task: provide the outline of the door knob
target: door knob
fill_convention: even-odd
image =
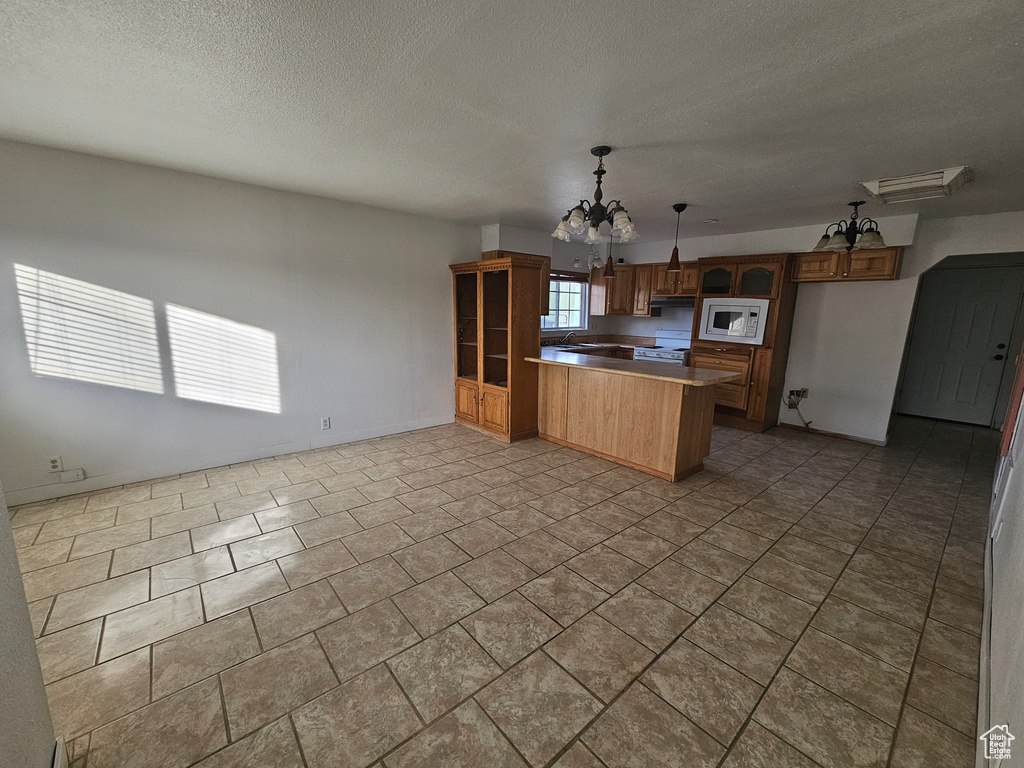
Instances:
[[[1004,359],[1004,355],[1000,354],[996,354],[993,359],[999,361],[1003,360]]]

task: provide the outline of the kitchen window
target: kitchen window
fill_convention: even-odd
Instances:
[[[587,276],[582,274],[557,272],[552,271],[549,286],[550,313],[541,317],[541,330],[582,330],[586,328],[587,312]]]

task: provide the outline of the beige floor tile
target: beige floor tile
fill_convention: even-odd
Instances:
[[[538,651],[494,682],[477,695],[476,699],[496,724],[533,766],[541,766],[547,763],[602,710],[602,705],[584,688],[561,669],[542,652]]]
[[[150,525],[151,534],[153,538],[158,538],[217,522],[219,518],[214,505],[207,505],[151,518]],[[122,546],[136,542],[125,542]],[[147,521],[140,521],[141,526]]]
[[[102,553],[93,556],[32,571],[23,575],[23,583],[27,600],[31,602],[47,597],[101,581],[107,577],[111,557],[110,553]]]
[[[759,557],[773,545],[773,540],[732,525],[723,521],[708,529],[699,536],[702,540],[750,560],[755,560]]]
[[[470,557],[461,549],[443,536],[438,536],[409,546],[393,555],[395,561],[418,582],[423,582],[468,561]]]
[[[525,504],[493,514],[490,519],[517,537],[525,536],[548,525],[553,524],[557,520]]]
[[[973,739],[936,720],[911,706],[907,706],[904,710],[897,735],[890,768],[930,768],[946,764],[952,768],[970,768],[975,765],[975,743]]]
[[[320,496],[326,495],[328,491],[323,485],[316,480],[309,481],[300,483],[275,489],[270,492],[272,494],[278,505],[285,505],[300,501],[314,498]]]
[[[491,602],[533,579],[538,574],[502,550],[495,550],[454,569],[455,574],[487,602]]]
[[[824,599],[833,585],[833,579],[816,571],[798,565],[768,552],[747,570],[747,575],[806,602],[817,605]]]
[[[631,584],[596,608],[595,612],[658,654],[681,634],[695,617],[637,584]]]
[[[148,648],[140,650],[103,664],[95,666],[51,684],[46,689],[55,733],[70,740],[144,706],[149,702],[150,688],[150,657]]]
[[[435,768],[439,766],[466,768],[485,765],[489,768],[524,768],[526,764],[486,715],[475,701],[469,700],[397,750],[386,761],[387,768]]]
[[[420,636],[409,622],[390,601],[384,601],[363,609],[318,630],[317,635],[342,682],[352,678],[420,641]]]
[[[320,581],[252,606],[251,611],[264,649],[273,648],[332,622],[345,616],[346,612],[340,601],[327,581]]]
[[[44,683],[48,684],[91,667],[96,661],[97,651],[103,622],[101,618],[96,619],[40,638],[36,644],[43,675]]]
[[[693,615],[701,614],[725,589],[722,584],[687,568],[670,559],[652,569],[638,580],[639,584],[675,604]]]
[[[680,547],[695,539],[704,532],[705,528],[686,519],[672,514],[666,508],[638,522],[636,526],[641,529],[673,543]]]
[[[677,551],[679,547],[672,543],[634,526],[622,531],[604,542],[605,546],[649,568],[654,566]]]
[[[387,523],[405,518],[413,514],[411,510],[395,498],[390,497],[369,503],[362,506],[350,509],[349,513],[363,528],[368,529]]]
[[[441,505],[443,509],[461,521],[467,524],[504,510],[503,508],[479,495],[474,495]]]
[[[599,616],[591,612],[545,645],[545,651],[557,662],[596,695],[607,703],[629,684],[655,656],[651,651]]]
[[[20,569],[23,574],[32,571],[51,566],[58,565],[67,561],[71,552],[73,539],[69,538],[54,541],[17,550],[17,555]]]
[[[509,668],[562,630],[560,626],[521,595],[513,592],[463,619],[460,623],[489,654],[504,668]]]
[[[934,581],[934,575],[907,562],[866,550],[862,549],[850,560],[849,569],[912,592],[926,596],[931,594]]]
[[[104,625],[103,637],[100,647],[99,661],[102,662],[136,649],[143,647],[203,623],[203,613],[199,587],[193,587],[182,591],[116,612],[107,616]]]
[[[248,659],[260,653],[260,646],[248,611],[240,611],[153,644],[153,698],[159,699]]]
[[[255,517],[262,531],[266,533],[291,526],[314,519],[319,519],[320,515],[309,502],[304,500],[293,504],[272,508],[255,513]]]
[[[135,544],[114,550],[110,576],[118,576],[182,557],[192,553],[190,538],[188,532],[181,532],[172,535]]]
[[[727,585],[734,583],[753,562],[729,552],[700,539],[696,539],[683,546],[670,558],[695,571]]]
[[[196,528],[190,531],[193,546],[193,550],[197,552],[231,543],[235,541],[260,535],[262,532],[253,516],[248,515],[242,517],[234,518],[221,522]]]
[[[690,497],[684,497],[673,502],[666,506],[663,511],[672,515],[686,520],[703,529],[711,527],[726,517],[729,513],[714,506],[702,503]]]
[[[919,650],[919,655],[973,680],[978,680],[980,659],[980,641],[978,637],[933,620],[929,620],[925,627]]]
[[[907,673],[812,628],[806,632],[787,660],[787,666],[809,679],[890,725],[896,726],[909,677]]]
[[[362,530],[361,526],[346,512],[337,512],[321,518],[296,525],[295,530],[302,540],[306,547],[314,547],[320,544],[328,542]]]
[[[720,605],[710,607],[685,633],[684,637],[763,685],[767,686],[792,647],[791,641]],[[742,644],[736,643],[736,638],[743,638]]]
[[[293,529],[289,528],[283,528],[271,532],[231,543],[229,547],[236,570],[240,571],[293,553],[303,549],[302,543]]]
[[[119,526],[129,523],[183,510],[182,496],[176,494],[125,505],[117,507],[116,521]],[[201,506],[199,503],[192,506]]]
[[[924,627],[928,606],[928,598],[896,587],[851,570],[847,570],[836,583],[832,595],[903,625],[919,631]]]
[[[221,546],[154,566],[150,569],[151,579],[151,598],[156,598],[232,573],[234,569],[227,546]]]
[[[936,589],[932,600],[932,604],[929,610],[929,617],[980,637],[982,626],[982,605],[976,600],[948,592],[942,589]]]
[[[603,763],[581,742],[577,741],[553,766],[553,768],[605,768]]]
[[[42,523],[18,527],[12,527],[11,532],[17,549],[19,550],[32,545],[42,527]]]
[[[907,697],[908,704],[966,735],[974,736],[977,724],[976,715],[977,710],[978,688],[977,682],[924,658],[918,658],[915,664]]]
[[[89,765],[99,768],[122,768],[129,765],[161,767],[192,764],[228,744],[218,684],[216,680],[211,679],[184,690],[117,720],[92,733],[88,756]]]
[[[393,523],[387,523],[371,529],[344,537],[343,541],[348,549],[361,564],[405,548],[416,543]]]
[[[145,484],[140,486],[124,488],[112,491],[98,493],[90,496],[84,510],[90,512],[100,510],[109,509],[128,504],[144,501],[151,498],[151,486]],[[158,495],[169,495],[162,493]],[[205,486],[205,477],[203,481]]]
[[[588,507],[585,502],[557,491],[527,502],[527,506],[539,511],[555,520],[560,520],[582,511]]]
[[[53,541],[108,528],[113,527],[116,517],[116,509],[106,509],[93,512],[88,512],[67,518],[45,522],[35,540],[35,544],[42,544]]]
[[[396,595],[393,599],[394,603],[410,621],[422,637],[429,637],[483,606],[485,602],[458,578],[449,571],[444,573]]]
[[[316,547],[300,551],[280,558],[278,563],[289,585],[294,589],[335,574],[357,565],[356,561],[340,541],[333,541]]]
[[[515,540],[516,536],[488,519],[481,519],[448,532],[445,536],[473,557],[478,557],[496,548]]]
[[[616,592],[646,572],[647,568],[633,560],[601,544],[599,544],[566,561],[565,566],[610,593]]]
[[[356,612],[367,606],[391,596],[415,584],[412,578],[388,555],[360,566],[350,568],[330,578],[330,582],[345,606],[351,612]]]
[[[197,764],[197,768],[250,768],[254,766],[264,766],[276,768],[305,768],[300,750],[288,718],[282,718],[218,752]]]
[[[917,632],[885,618],[830,596],[825,602],[812,622],[813,627],[874,656],[891,665],[908,672],[911,668],[919,637]]]
[[[563,626],[567,627],[610,596],[604,591],[563,566],[559,566],[519,588],[520,593]]]
[[[208,484],[205,474],[195,474],[164,481],[151,483],[151,494],[152,498],[184,493],[184,492],[207,488]]]
[[[729,745],[743,726],[762,694],[762,686],[686,640],[680,638],[644,674],[641,680],[649,688],[725,746]]]
[[[560,564],[576,554],[577,550],[552,536],[542,529],[505,545],[502,549],[538,573],[544,573]]]
[[[29,613],[34,637],[38,638],[41,634],[55,599],[54,597],[43,598],[43,599],[28,603]]]
[[[282,715],[335,687],[338,681],[316,638],[311,633],[221,672],[225,708],[232,738],[237,738],[273,721]]]
[[[63,593],[58,595],[46,627],[46,632],[51,633],[146,601],[149,597],[149,576],[147,572],[140,571]]]
[[[724,762],[721,768],[818,768],[815,763],[788,744],[755,722],[750,722],[747,726]]]
[[[721,604],[782,636],[794,641],[798,639],[810,621],[815,611],[815,607],[798,599],[754,579],[743,577],[719,599]]]
[[[240,493],[235,483],[229,482],[210,486],[206,488],[189,491],[182,493],[182,508],[186,509],[198,507],[238,498]]]
[[[288,591],[288,586],[276,563],[271,562],[202,583],[201,589],[207,620],[211,620],[278,595]]]
[[[378,665],[350,681],[294,711],[293,719],[309,768],[333,768],[337,766],[367,766],[420,729],[421,722],[384,665]]]
[[[547,527],[544,531],[571,546],[579,551],[583,551],[609,538],[617,532],[607,528],[585,517],[581,513],[566,518],[554,524]]]
[[[582,740],[606,765],[633,768],[645,768],[649,766],[664,766],[674,768],[714,768],[726,751],[716,742],[663,700],[638,683],[634,683],[583,735]]]
[[[275,508],[278,504],[270,492],[265,491],[261,493],[255,493],[237,498],[233,498],[216,502],[215,506],[221,520],[225,521],[247,516],[266,510]]]
[[[501,669],[461,626],[455,625],[404,651],[387,662],[391,670],[425,722],[430,723],[467,697],[473,694],[501,673]]]
[[[350,488],[317,497],[305,502],[297,502],[297,504],[310,504],[321,516],[327,516],[367,505],[371,502],[355,488]]]
[[[870,768],[885,768],[893,729],[831,693],[784,667],[754,713],[754,720],[773,732],[801,752],[827,768],[844,768],[854,765]]]
[[[433,537],[458,527],[463,523],[442,509],[436,509],[415,514],[396,521],[399,527],[415,540],[419,542]]]

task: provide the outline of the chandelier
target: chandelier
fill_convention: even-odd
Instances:
[[[620,243],[637,239],[639,236],[626,210],[619,200],[611,201],[607,206],[602,203],[603,194],[601,186],[605,172],[602,158],[611,152],[611,147],[601,145],[591,148],[591,154],[599,158],[599,165],[594,174],[597,180],[593,203],[583,200],[563,216],[552,236],[569,243],[572,235],[581,235],[586,232],[585,243],[593,245],[605,242],[605,238],[599,232],[600,223],[605,222],[611,225],[610,234],[619,238]],[[610,252],[605,273],[614,276]]]
[[[849,221],[843,220],[829,225],[813,251],[817,252],[828,251],[851,251],[857,249],[879,249],[887,247],[878,230],[878,223],[868,217],[858,221],[858,208],[865,201],[858,201],[847,203],[854,209]],[[832,227],[836,227],[836,231],[830,235],[829,231]]]

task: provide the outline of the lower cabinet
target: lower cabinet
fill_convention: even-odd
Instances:
[[[456,415],[461,418],[476,423],[478,420],[478,385],[472,382],[468,382],[457,379],[455,388],[456,394]]]
[[[483,427],[501,433],[506,433],[508,428],[508,392],[504,391],[481,387],[480,398],[479,423]]]

